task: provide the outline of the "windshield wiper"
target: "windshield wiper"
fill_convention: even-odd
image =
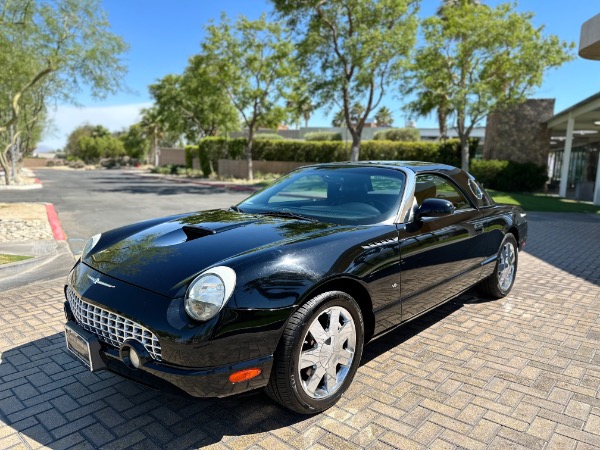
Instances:
[[[308,221],[313,222],[319,222],[318,220],[310,217],[285,210],[279,211],[269,211],[261,212],[257,213],[260,214],[278,217],[285,217]]]
[[[232,205],[234,206],[230,206],[230,208],[228,208],[234,211],[239,213],[243,213],[245,211],[242,211],[238,206]]]

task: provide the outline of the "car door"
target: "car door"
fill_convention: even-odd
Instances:
[[[452,180],[440,174],[419,174],[416,179],[415,200],[419,206],[427,198],[443,198],[452,202],[456,209],[452,214],[440,217],[432,217],[399,226],[401,286],[402,321],[408,320],[432,308],[476,283],[480,277],[481,264],[487,253],[485,243],[482,214]]]

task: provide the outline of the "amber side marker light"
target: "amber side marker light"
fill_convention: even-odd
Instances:
[[[234,373],[229,376],[229,381],[232,383],[237,383],[249,380],[261,374],[262,370],[258,368],[250,368],[252,369],[247,369],[239,371]]]

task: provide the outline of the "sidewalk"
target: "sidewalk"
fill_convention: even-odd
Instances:
[[[37,203],[0,203],[0,254],[29,256],[33,258],[18,262],[0,265],[0,291],[7,290],[36,281],[45,280],[66,276],[66,271],[72,266],[74,259],[66,242],[66,238],[53,205]]]

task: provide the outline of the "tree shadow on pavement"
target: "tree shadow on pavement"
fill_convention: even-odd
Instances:
[[[105,371],[91,373],[66,350],[63,332],[52,335],[3,352],[0,357],[0,445],[7,439],[30,441],[33,446],[41,444],[54,449],[85,445],[110,448],[134,446],[148,448],[197,448],[220,442],[231,443],[237,439],[243,440],[245,447],[264,439],[263,433],[293,426],[297,429],[303,429],[327,419],[327,415],[308,416],[293,413],[271,401],[262,391],[219,399],[191,399],[155,391]],[[384,336],[366,347],[361,362],[361,366],[399,345],[460,309],[466,296],[461,297]],[[304,442],[305,448],[313,442]]]
[[[146,448],[196,448],[244,435],[260,433],[288,426],[310,418],[292,413],[274,403],[262,393],[219,399],[190,399],[154,391],[106,371],[91,373],[65,350],[64,334],[58,333],[3,352],[0,359],[0,447],[6,448],[11,440],[18,444],[21,438],[35,446],[40,444],[53,448],[87,445],[94,447],[127,447],[134,445]]]

